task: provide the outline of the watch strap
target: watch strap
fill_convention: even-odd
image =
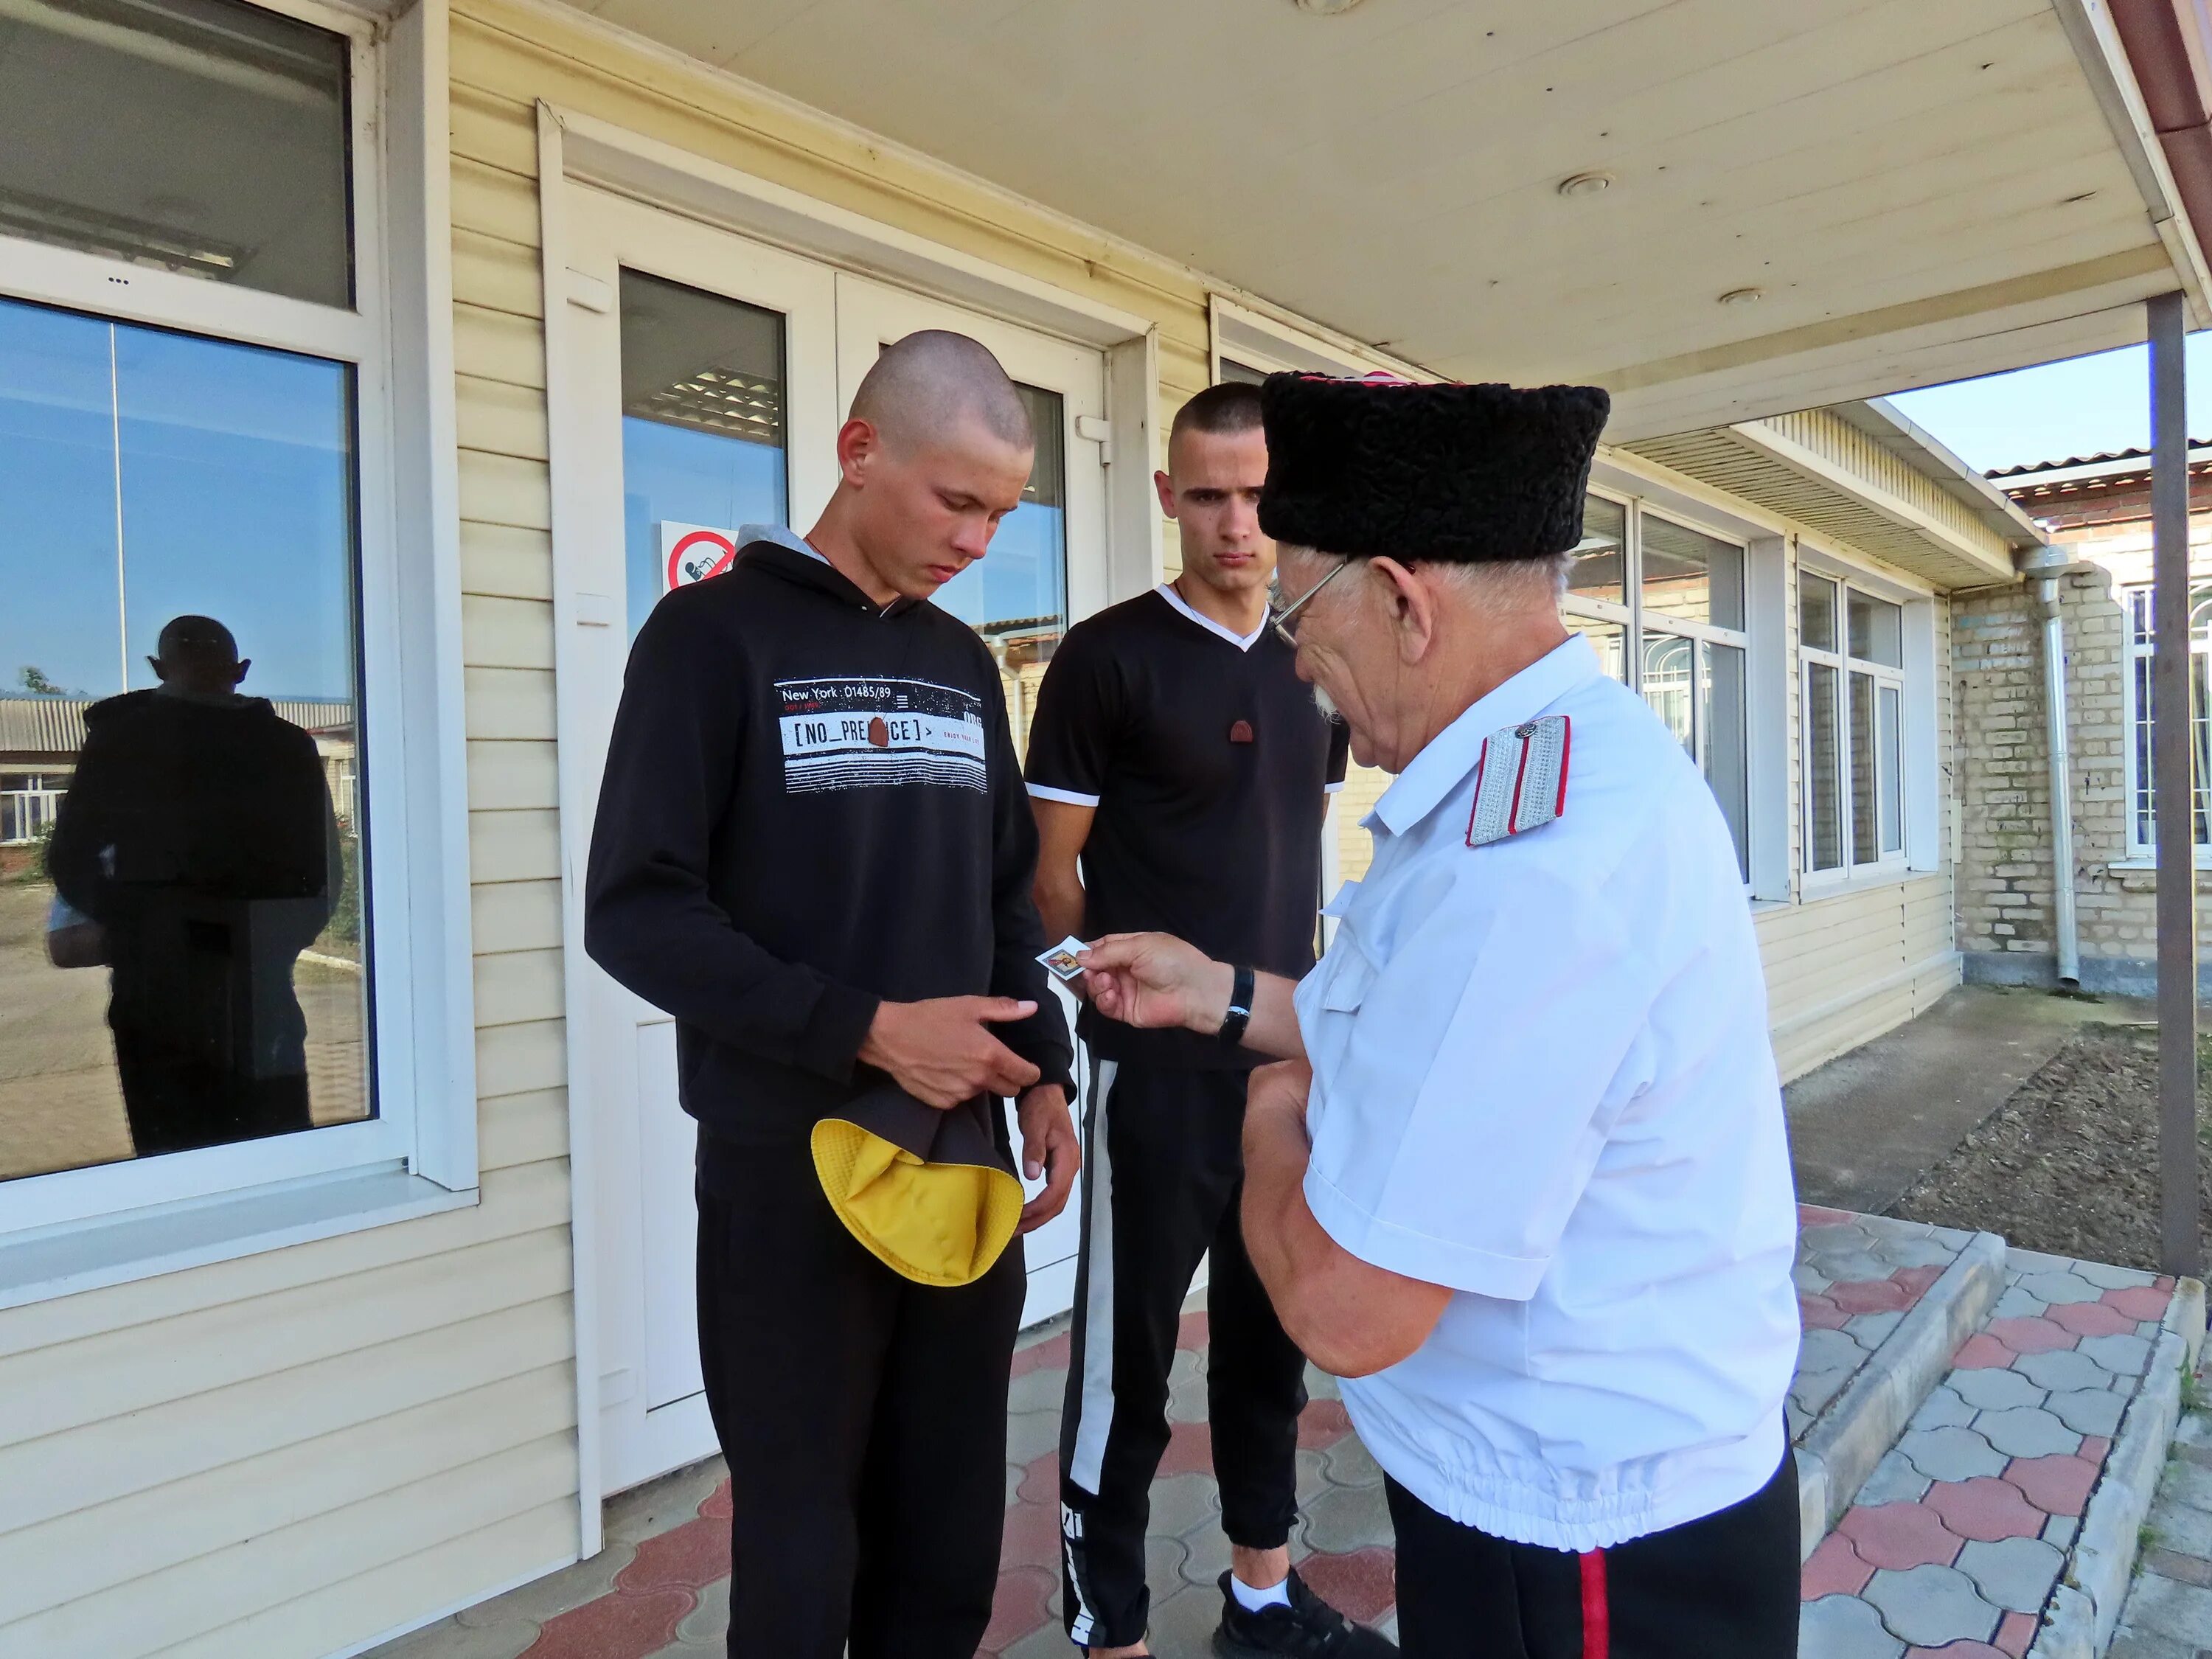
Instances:
[[[1218,1033],[1218,1040],[1224,1047],[1241,1046],[1250,1018],[1255,989],[1255,971],[1249,965],[1239,965],[1234,970],[1227,1014]]]

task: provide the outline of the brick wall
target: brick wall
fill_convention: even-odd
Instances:
[[[1957,597],[1954,610],[1953,667],[1959,732],[1951,785],[1961,832],[1956,902],[1959,949],[1968,954],[1968,976],[2006,982],[2048,982],[2056,959],[2042,627],[2035,583]],[[2123,588],[2149,577],[2148,526],[2089,514],[2059,529],[2058,539],[2095,569],[2059,580],[2060,606],[2066,641],[2077,938],[2084,982],[2091,988],[2144,991],[2155,951],[2155,877],[2128,848]],[[2192,563],[2212,569],[2212,514],[2192,522]],[[2212,940],[2212,927],[2200,908],[2200,950]],[[2212,888],[2200,873],[2199,892]]]

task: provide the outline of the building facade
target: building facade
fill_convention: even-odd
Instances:
[[[0,1654],[131,1659],[349,1655],[599,1549],[601,1499],[710,1449],[691,1328],[690,1123],[676,1108],[671,1024],[599,975],[580,950],[580,877],[624,653],[669,584],[711,577],[741,525],[818,510],[840,416],[880,344],[921,325],[962,328],[1000,354],[1048,437],[993,556],[945,595],[1000,657],[1018,726],[1060,628],[1173,573],[1151,478],[1173,410],[1217,378],[1279,369],[1606,383],[1617,395],[1570,608],[1714,781],[1765,949],[1778,1053],[1793,1074],[1913,1015],[1956,981],[1960,593],[2007,580],[2034,526],[1869,395],[2114,342],[2177,285],[2203,316],[2202,257],[2115,39],[2037,0],[1899,27],[1894,11],[1727,4],[1696,29],[1627,17],[1584,30],[1547,6],[1255,9],[1196,58],[1160,50],[1194,25],[1172,0],[977,20],[939,7],[542,0],[23,0],[0,15],[0,767],[21,819],[0,856],[0,1145],[21,1155],[0,1180]],[[222,621],[278,723],[212,787],[173,777],[198,750],[143,744],[108,787],[171,804],[164,838],[125,823],[88,853],[176,923],[168,1018],[274,1040],[264,1070],[311,1121],[148,1155],[110,991],[149,963],[58,963],[41,839],[53,796],[84,784],[73,709],[152,683],[144,660],[169,617]],[[238,803],[279,783],[279,751],[309,755],[352,848],[325,872]],[[1990,195],[1989,167],[2028,144],[2076,201],[2057,228]],[[1030,1241],[1032,1317],[1066,1304],[1073,1215]],[[1337,874],[1363,869],[1364,776],[1339,799]],[[1751,167],[1780,108],[1817,166]],[[1215,58],[1249,67],[1250,106],[1227,122]],[[1279,88],[1328,88],[1290,130]],[[1890,135],[1869,181],[1863,133]]]
[[[1990,476],[2069,558],[2057,585],[2069,752],[2073,889],[2081,986],[2087,991],[2147,996],[2155,992],[2155,856],[2150,757],[2151,558],[2149,457],[2139,452],[2020,465]],[[2048,726],[2050,701],[2043,603],[2033,582],[1962,595],[1954,630],[1958,696],[1966,735],[1957,760],[1956,790],[1966,825],[1960,874],[1959,942],[1967,977],[1992,983],[2052,985],[2057,977],[2057,915]],[[2198,869],[2212,862],[2202,792],[2212,771],[2203,744],[2207,653],[2212,633],[2212,589],[2193,598],[2191,666],[2197,705]],[[2212,569],[2212,452],[2194,445],[2190,451],[2190,559],[2193,574]]]

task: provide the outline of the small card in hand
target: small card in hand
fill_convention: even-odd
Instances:
[[[1081,977],[1085,970],[1078,955],[1089,947],[1084,941],[1072,935],[1042,953],[1036,958],[1062,982],[1071,982]]]

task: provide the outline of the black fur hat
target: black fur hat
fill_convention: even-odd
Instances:
[[[1603,389],[1564,385],[1523,390],[1502,384],[1413,384],[1376,377],[1362,380],[1281,372],[1267,379],[1261,393],[1270,465],[1259,509],[1261,528],[1276,540],[1334,554],[1466,562],[1510,560],[1564,552],[1581,540],[1584,492],[1595,447],[1610,408]]]

